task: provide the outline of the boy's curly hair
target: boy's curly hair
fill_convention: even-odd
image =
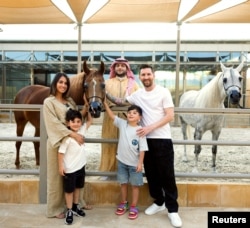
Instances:
[[[66,121],[72,121],[76,118],[78,118],[82,120],[82,116],[81,112],[77,110],[69,109],[66,113],[66,119],[65,117]]]

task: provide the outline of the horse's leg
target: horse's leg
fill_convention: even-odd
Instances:
[[[212,167],[214,172],[216,172],[216,161],[217,149],[217,145],[212,145]],[[219,138],[219,136],[221,132],[221,130],[216,130],[218,131],[212,131],[212,139],[213,141],[217,141]]]
[[[187,124],[180,115],[181,127],[184,141],[185,140],[186,140],[188,139],[187,134]],[[183,158],[183,162],[187,162],[188,160],[187,155],[186,146],[184,143],[184,151]]]
[[[33,142],[34,146],[35,153],[36,165],[39,166],[40,164],[40,143],[39,141],[35,141]],[[40,136],[40,128],[36,127],[35,128],[35,135],[33,136],[38,137]]]
[[[27,120],[25,119],[23,119],[19,121],[16,121],[16,133],[17,137],[21,137],[23,134],[25,126],[27,122]],[[15,161],[16,169],[20,169],[20,149],[22,142],[23,141],[16,141],[16,145],[15,143],[16,149],[16,157]]]
[[[198,157],[201,151],[201,145],[196,144],[195,147],[194,153],[195,155],[195,169],[194,167],[193,172],[198,172]],[[203,131],[199,128],[195,128],[194,136],[194,140],[201,140],[203,133]]]

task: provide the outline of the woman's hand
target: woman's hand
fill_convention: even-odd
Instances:
[[[80,145],[84,144],[84,136],[78,133],[74,132],[72,132],[69,136],[75,139],[78,143]]]

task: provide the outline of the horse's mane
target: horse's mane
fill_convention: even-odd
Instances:
[[[218,106],[219,107],[221,103],[217,101],[219,100],[223,103],[225,97],[222,97],[221,91],[219,87],[219,82],[222,72],[219,72],[213,79],[202,88],[199,91],[196,101],[196,106],[199,107],[214,107]],[[222,99],[219,99],[220,98]]]
[[[70,80],[71,88],[78,89],[79,89],[83,87],[84,78],[85,74],[84,72],[81,72],[71,77]]]
[[[81,102],[82,100],[84,90],[83,92],[83,90],[85,74],[84,72],[81,72],[75,75],[70,78],[70,95],[78,104],[80,100]]]

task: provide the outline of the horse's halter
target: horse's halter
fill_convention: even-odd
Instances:
[[[103,97],[96,95],[96,87],[98,83],[97,83],[95,75],[94,77],[93,75],[91,80],[92,82],[91,84],[93,85],[92,92],[93,90],[93,95],[88,97],[87,95],[87,91],[90,87],[90,83],[85,82],[84,85],[84,92],[86,96],[86,98],[89,104],[89,108],[92,113],[95,113],[98,109],[98,111],[102,111],[103,107],[102,103],[103,103],[105,96],[105,95]],[[105,94],[105,83],[104,82],[100,84],[102,92]]]
[[[235,76],[235,73],[233,69],[230,69],[230,75],[232,82],[232,84],[226,87],[225,85],[227,82],[227,78],[224,77],[225,75],[224,71],[221,75],[222,77],[224,90],[227,92],[229,88],[234,87],[238,87],[239,90],[241,90],[241,85],[240,83],[242,79],[242,77],[239,77],[239,78]],[[235,80],[236,78],[236,82]],[[237,80],[238,79],[240,80]]]
[[[95,94],[94,92],[94,94],[94,95],[89,97],[86,96],[86,98],[88,102],[92,102],[96,101],[95,98],[96,98],[102,101],[104,100],[104,98],[96,95]],[[93,86],[93,91],[95,92],[96,90],[95,87],[97,84],[97,83],[94,77],[92,78]],[[86,92],[88,90],[89,86],[89,84],[85,82],[84,85],[84,91]],[[105,83],[102,83],[101,85],[101,89],[104,90],[105,88]]]

